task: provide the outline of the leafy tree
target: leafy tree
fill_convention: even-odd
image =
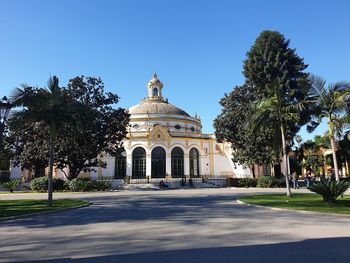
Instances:
[[[249,126],[247,124],[251,118],[253,111],[251,104],[255,99],[253,90],[245,85],[240,87],[235,87],[230,94],[226,94],[220,101],[222,108],[221,114],[214,120],[215,133],[219,142],[225,140],[231,142],[234,151],[233,158],[233,162],[241,164],[241,165],[251,167],[254,175],[254,164],[267,165],[273,162],[272,146],[271,143],[273,134],[271,133],[270,129],[260,129],[258,133],[253,133]]]
[[[113,109],[112,105],[117,103],[119,99],[116,94],[108,93],[104,93],[104,86],[101,79],[80,76],[70,80],[67,87],[60,89],[71,105],[69,111],[74,110],[74,114],[70,114],[70,121],[66,121],[57,126],[53,142],[54,148],[53,153],[53,157],[56,167],[63,170],[67,167],[69,172],[66,176],[70,179],[76,178],[82,170],[89,171],[99,165],[103,166],[106,164],[99,161],[98,155],[102,153],[106,153],[114,155],[120,151],[121,147],[121,142],[126,134],[126,129],[129,119],[129,115],[122,108]],[[32,169],[38,174],[48,165],[49,155],[49,130],[44,122],[32,122],[25,116],[21,117],[19,116],[10,121],[10,135],[8,143],[15,150],[13,158],[24,168],[28,169]]]
[[[54,76],[49,79],[47,88],[36,88],[26,85],[22,85],[22,89],[16,89],[12,95],[12,99],[16,105],[24,107],[19,111],[14,113],[12,118],[20,122],[26,122],[33,125],[40,124],[48,130],[48,138],[45,138],[48,142],[49,170],[48,179],[48,206],[52,206],[52,198],[53,186],[52,182],[54,159],[54,141],[58,133],[59,128],[66,122],[72,121],[72,117],[76,112],[76,104],[71,101],[65,94],[64,90],[59,87],[59,82],[58,77]]]
[[[49,135],[48,130],[43,123],[39,122],[35,123],[29,122],[22,117],[18,116],[19,117],[10,119],[9,124],[10,129],[9,136],[6,138],[5,143],[6,147],[11,150],[11,159],[14,160],[16,165],[20,165],[22,169],[34,170],[36,177],[45,175],[41,172],[49,165],[48,159],[49,161],[48,141]]]
[[[70,80],[66,89],[68,95],[74,100],[84,105],[74,119],[74,124],[66,123],[61,127],[62,131],[58,137],[57,160],[57,166],[62,169],[68,166],[69,170],[69,179],[76,178],[81,171],[90,171],[94,166],[103,165],[98,158],[98,154],[105,153],[113,156],[121,151],[122,141],[125,137],[127,132],[126,130],[129,120],[129,116],[124,109],[120,108],[116,109],[112,108],[112,104],[117,104],[119,97],[115,94],[109,92],[104,94],[104,84],[100,78],[96,78],[80,76]]]
[[[307,101],[308,97],[309,84],[307,79],[308,74],[302,71],[307,68],[302,59],[296,54],[294,49],[289,48],[289,40],[286,40],[283,35],[277,32],[269,31],[264,31],[260,35],[251,49],[247,54],[247,59],[244,63],[244,69],[243,74],[245,75],[247,84],[255,88],[257,95],[256,106],[254,116],[251,120],[253,124],[254,130],[258,133],[257,127],[263,127],[274,131],[274,139],[272,143],[274,151],[279,159],[282,154],[286,167],[284,173],[286,176],[287,196],[291,196],[289,184],[289,164],[287,152],[290,146],[288,144],[300,129],[309,119],[310,112],[312,111],[312,103]]]
[[[274,86],[275,90],[275,95],[269,98],[260,101],[255,110],[251,123],[252,124],[254,132],[258,126],[258,128],[263,127],[269,127],[273,123],[274,138],[273,147],[274,151],[280,157],[282,155],[286,164],[284,174],[286,175],[285,179],[286,179],[287,196],[292,196],[290,189],[289,183],[288,168],[289,163],[288,159],[286,137],[286,131],[288,127],[288,123],[293,119],[296,123],[301,120],[299,118],[301,112],[308,107],[307,101],[300,101],[294,104],[290,104],[283,100],[283,91],[281,83],[277,82]]]
[[[316,175],[319,175],[320,168],[324,166],[325,160],[323,156],[311,155],[309,155],[305,157],[304,162],[304,166],[308,169],[310,169],[315,172]]]
[[[317,149],[322,148],[328,149],[332,146],[331,145],[328,133],[327,133],[323,135],[318,135],[314,136],[314,140],[313,138],[315,145],[319,148]]]
[[[333,160],[337,160],[336,154],[335,137],[337,130],[338,125],[341,118],[346,112],[348,108],[350,100],[350,83],[346,82],[340,82],[336,83],[326,86],[326,81],[320,77],[314,75],[310,75],[310,81],[312,86],[311,90],[314,100],[317,105],[317,110],[314,115],[312,120],[307,127],[307,131],[311,132],[318,126],[323,118],[327,118],[328,124],[328,131],[329,139],[331,144]],[[339,173],[337,161],[334,161],[334,166],[336,181],[339,181]]]

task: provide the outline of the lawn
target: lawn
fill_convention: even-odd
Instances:
[[[81,200],[65,199],[58,200],[54,200],[52,208],[47,206],[47,200],[0,200],[0,218],[2,218],[27,214],[37,213],[51,211],[56,211],[63,210],[69,208],[75,208],[83,206],[89,204],[89,202]]]
[[[269,207],[309,211],[326,213],[345,214],[350,214],[350,196],[346,196],[338,199],[335,205],[330,205],[327,203],[322,201],[322,197],[318,195],[314,194],[293,194],[293,198],[289,198],[285,195],[279,194],[269,194],[265,195],[246,196],[238,198],[245,203],[256,205],[268,206]]]

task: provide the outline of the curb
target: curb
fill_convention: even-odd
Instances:
[[[12,216],[8,217],[0,218],[0,222],[2,221],[6,221],[19,219],[28,217],[32,216],[49,214],[54,213],[64,212],[65,211],[87,207],[93,204],[92,202],[85,200],[81,200],[89,203],[85,204],[84,204],[80,206],[76,207],[65,208],[58,210],[50,211],[46,211],[42,212],[25,214],[16,216]]]
[[[258,208],[262,208],[272,210],[286,212],[295,212],[305,214],[322,215],[340,217],[345,217],[349,218],[350,216],[350,214],[337,214],[325,212],[323,212],[325,213],[312,211],[298,210],[283,208],[279,208],[266,206],[260,205],[249,204],[242,201],[238,199],[236,199],[235,202],[241,205],[249,206]]]

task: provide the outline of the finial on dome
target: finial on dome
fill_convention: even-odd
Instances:
[[[157,79],[157,73],[155,72],[154,71],[153,78]]]

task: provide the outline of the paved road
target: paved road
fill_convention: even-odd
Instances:
[[[0,222],[0,262],[147,262],[192,262],[299,262],[350,262],[350,217],[312,214],[284,211],[279,211],[242,205],[234,201],[238,195],[265,192],[261,189],[195,189],[189,190],[145,191],[129,191],[109,193],[73,194],[56,194],[54,198],[83,198],[95,203],[85,208],[50,214]],[[21,194],[14,197],[19,198],[45,198],[46,195]],[[8,195],[0,195],[0,199],[9,199]]]

